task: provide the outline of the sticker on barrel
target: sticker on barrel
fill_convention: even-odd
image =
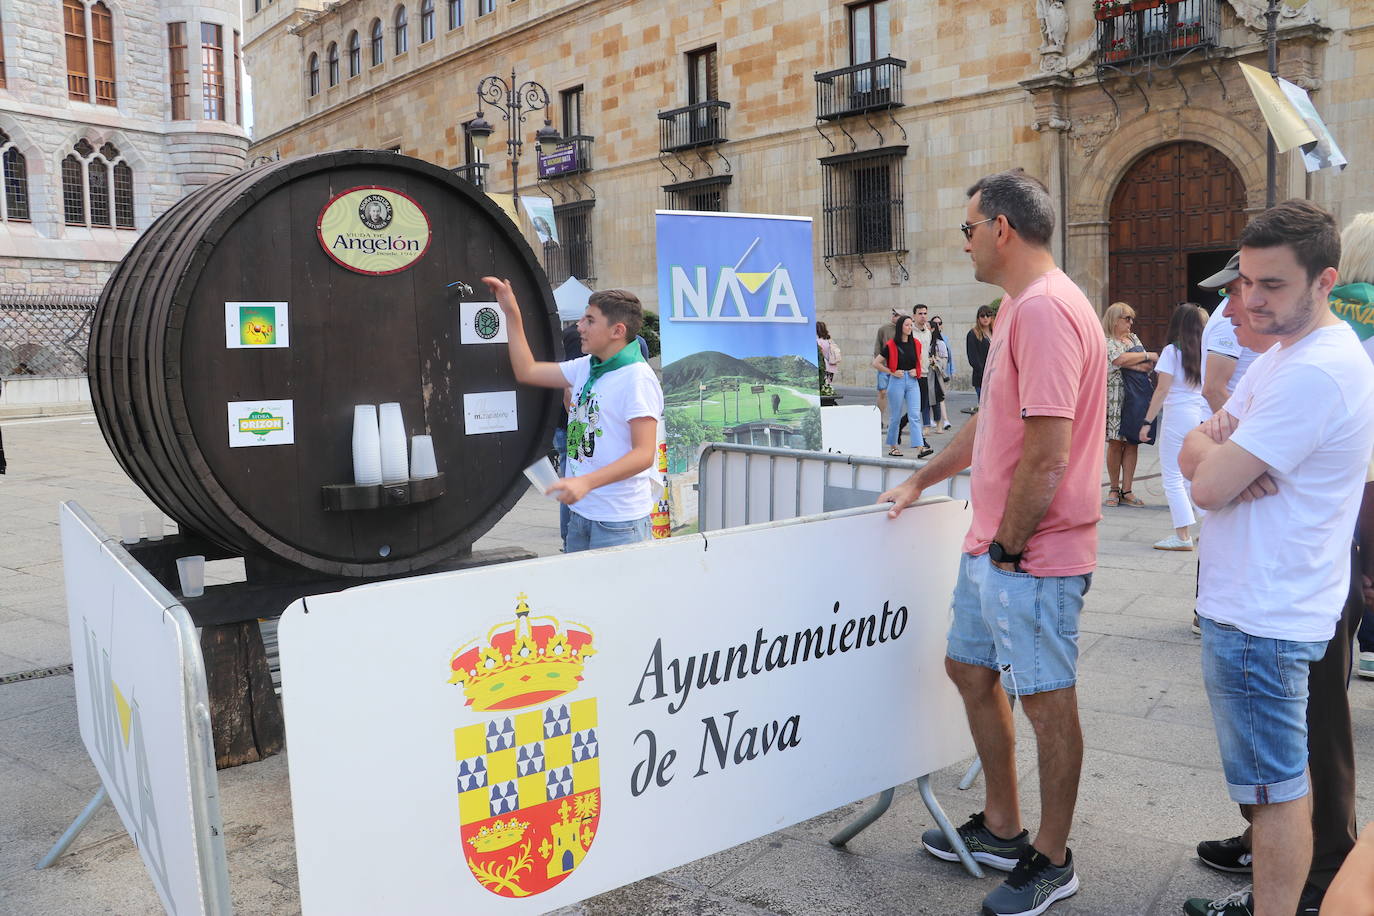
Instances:
[[[460,725],[454,730],[460,833],[455,839],[475,881],[489,892],[508,899],[537,895],[561,883],[587,856],[599,824],[601,803],[596,698],[575,696],[582,686],[585,663],[595,653],[589,628],[547,616],[532,616],[526,594],[516,597],[515,619],[493,625],[486,636],[458,649],[451,657],[449,683],[460,686],[466,699]]]
[[[229,402],[227,406],[229,442],[230,448],[294,444],[293,400],[260,400],[256,401]]]
[[[317,237],[328,256],[338,264],[357,273],[380,276],[397,273],[410,267],[424,255],[430,244],[432,233],[428,217],[417,201],[399,190],[380,186],[357,186],[335,195],[322,207],[317,224]]]
[[[289,348],[289,304],[283,301],[269,302],[225,302],[226,347],[230,349]]]

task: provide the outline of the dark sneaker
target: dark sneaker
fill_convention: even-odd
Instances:
[[[1309,883],[1304,885],[1300,898],[1296,916],[1318,916],[1324,896],[1325,890]]]
[[[1245,845],[1241,836],[1221,840],[1200,842],[1196,849],[1197,855],[1202,863],[1216,870],[1231,873],[1251,874],[1253,857],[1250,849]]]
[[[1046,911],[1052,904],[1077,892],[1080,886],[1074,870],[1071,851],[1066,850],[1066,863],[1061,867],[1054,866],[1049,859],[1029,845],[1008,878],[983,900],[982,916],[1038,916]]]
[[[1185,904],[1183,910],[1186,916],[1253,916],[1254,912],[1253,894],[1251,888],[1247,887],[1226,897],[1213,900],[1205,898],[1191,898]]]
[[[1018,835],[1010,839],[1005,839],[995,836],[985,825],[983,812],[971,816],[968,822],[956,829],[974,859],[981,863],[1002,871],[1010,871],[1015,868],[1023,853],[1030,846],[1028,831],[1023,829]],[[922,845],[932,855],[945,861],[957,862],[959,858],[943,832],[937,827],[926,830],[922,836]]]

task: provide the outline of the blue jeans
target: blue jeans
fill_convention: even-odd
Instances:
[[[571,510],[565,546],[566,553],[631,544],[651,540],[652,535],[649,516],[627,521],[606,522],[590,520]]]
[[[1251,636],[1234,627],[1201,617],[1203,676],[1215,725],[1229,796],[1240,804],[1275,804],[1302,798],[1308,793],[1307,764],[1307,711],[1309,668],[1326,653],[1328,642],[1303,642]]]
[[[1360,652],[1374,652],[1374,612],[1367,609],[1363,614],[1362,620],[1357,632],[1357,636]]]
[[[1027,695],[1075,686],[1079,617],[1092,580],[1091,574],[1056,577],[1037,577],[1026,573],[1005,571],[993,565],[987,553],[962,556],[951,607],[951,624],[947,639],[947,656],[955,661],[1001,671],[1004,690],[1014,695]]]
[[[918,380],[907,375],[902,376],[888,376],[888,402],[890,419],[886,442],[889,447],[896,447],[900,437],[900,423],[904,408],[908,417],[912,447],[925,446],[920,420],[920,411],[921,401]]]

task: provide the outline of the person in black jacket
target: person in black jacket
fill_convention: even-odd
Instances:
[[[989,305],[983,305],[977,310],[975,324],[966,337],[966,353],[972,374],[972,382],[976,395],[980,401],[983,374],[990,346],[993,320],[995,313]],[[977,405],[969,412],[976,412]]]

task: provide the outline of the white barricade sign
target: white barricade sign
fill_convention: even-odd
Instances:
[[[952,764],[973,753],[960,702],[942,667],[949,602],[969,513],[962,502],[937,499],[890,521],[877,509],[383,583],[298,601],[285,613],[279,630],[302,907],[307,914],[531,913],[565,905],[771,832]]]
[[[134,841],[165,909],[174,914],[229,913],[227,879],[204,679],[192,624],[175,599],[73,503],[62,503],[60,520],[78,722],[83,743],[125,828]]]

